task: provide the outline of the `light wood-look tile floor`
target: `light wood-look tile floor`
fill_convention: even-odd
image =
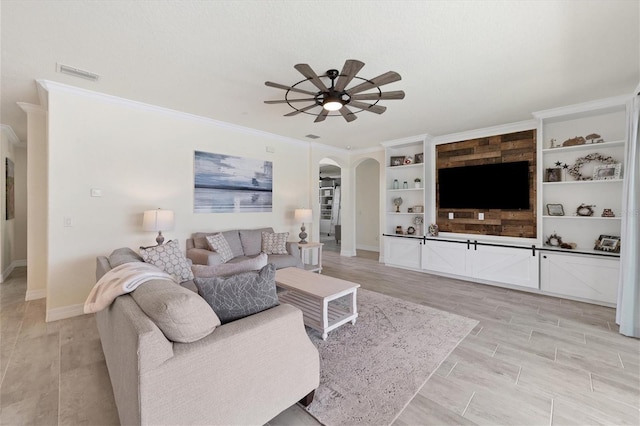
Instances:
[[[396,425],[457,424],[535,425],[560,424],[640,424],[640,341],[618,335],[613,309],[387,267],[377,262],[378,253],[360,252],[357,258],[341,257],[331,250],[325,250],[322,273],[360,283],[365,288],[476,319],[481,322],[443,363],[397,419]],[[0,424],[83,425],[118,424],[108,376],[93,317],[85,316],[49,323],[44,322],[44,300],[25,302],[26,268],[18,268],[5,283],[0,284]],[[318,423],[298,406],[293,406],[268,423],[272,425],[310,425]]]

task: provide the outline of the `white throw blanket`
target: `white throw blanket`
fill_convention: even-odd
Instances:
[[[84,304],[84,314],[97,312],[107,307],[119,296],[133,291],[141,284],[154,279],[167,279],[175,282],[174,278],[153,265],[142,262],[129,262],[116,267],[108,271],[94,286]]]

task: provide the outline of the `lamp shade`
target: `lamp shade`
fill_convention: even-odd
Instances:
[[[297,222],[301,222],[303,223],[308,222],[306,223],[311,222],[312,218],[312,210],[310,209],[295,209],[294,217]]]
[[[174,212],[170,210],[155,209],[157,210],[149,210],[144,212],[143,221],[143,230],[148,231],[166,231],[174,229]]]

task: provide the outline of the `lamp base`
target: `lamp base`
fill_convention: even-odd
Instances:
[[[304,225],[301,226],[301,231],[299,234],[300,242],[299,240],[298,244],[305,244],[309,243],[306,241],[306,239],[308,235],[305,231],[306,231],[306,229]]]
[[[159,233],[157,237],[156,236],[156,241],[158,245],[162,245],[165,239],[164,238],[160,230]]]

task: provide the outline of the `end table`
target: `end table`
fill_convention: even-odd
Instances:
[[[300,251],[300,256],[303,263],[304,269],[311,272],[318,272],[320,275],[322,271],[322,248],[324,243],[313,242],[309,242],[305,244],[297,244]],[[313,262],[313,250],[317,250],[317,262],[315,265]],[[306,254],[308,251],[308,258],[309,262],[307,264],[307,258]]]

